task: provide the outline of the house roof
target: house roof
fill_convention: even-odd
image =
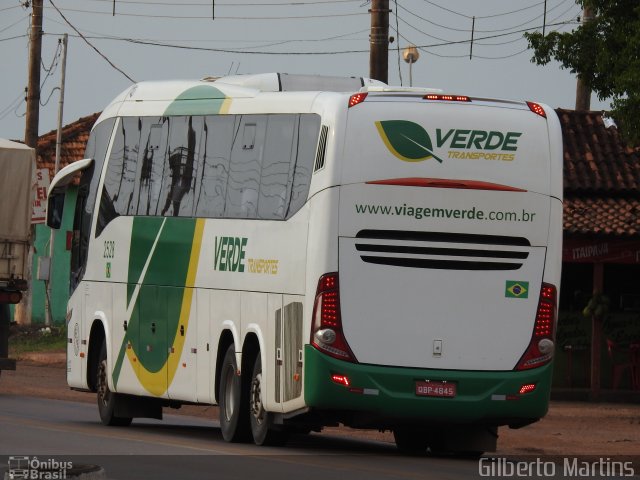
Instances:
[[[640,149],[627,146],[614,126],[607,127],[603,118],[603,112],[556,109],[562,127],[564,151],[564,212],[563,225],[565,234],[629,237],[640,237]]]
[[[61,169],[67,165],[83,158],[87,141],[91,130],[100,113],[96,113],[79,119],[74,122],[63,127],[62,132],[62,142],[59,168]],[[48,168],[50,172],[50,178],[53,178],[55,167],[55,157],[57,130],[52,130],[38,138],[37,149],[37,168]]]
[[[638,193],[640,189],[640,148],[632,148],[626,145],[615,127],[605,127],[602,112],[556,109],[562,127],[564,150],[564,195],[575,193],[590,194]]]
[[[598,235],[611,235],[621,237],[634,237],[640,235],[640,200],[636,198],[623,198],[599,197],[565,197],[564,207],[563,226],[565,234]]]

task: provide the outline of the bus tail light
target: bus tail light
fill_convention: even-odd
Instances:
[[[351,108],[364,101],[368,94],[368,93],[364,92],[362,93],[357,93],[350,96],[348,104],[348,108]]]
[[[539,300],[532,337],[529,346],[515,368],[515,370],[525,370],[542,366],[550,362],[553,356],[554,348],[554,338],[557,308],[557,290],[554,285],[543,283],[541,288]]]
[[[526,101],[527,105],[532,112],[544,118],[546,118],[546,113],[544,109],[540,104],[534,102]]]
[[[338,374],[332,374],[332,380],[334,383],[348,387],[350,385],[350,381],[349,379],[346,375]]]
[[[319,278],[313,310],[313,322],[311,334],[311,344],[320,351],[335,358],[351,362],[357,361],[349,346],[343,333],[340,310],[339,290],[338,273],[327,273]]]
[[[520,388],[518,394],[522,395],[533,392],[536,388],[536,384],[535,383],[531,383],[529,384],[523,384]]]
[[[0,292],[0,304],[4,303],[11,304],[17,304],[21,301],[22,297],[22,293],[18,291],[10,291],[6,292]]]

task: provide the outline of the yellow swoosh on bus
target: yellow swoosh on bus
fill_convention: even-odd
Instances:
[[[182,301],[178,325],[184,325],[185,335],[175,335],[171,350],[167,360],[159,370],[154,372],[149,371],[137,358],[136,352],[132,349],[125,350],[131,366],[137,363],[138,367],[133,369],[142,386],[151,394],[157,396],[163,395],[171,384],[175,375],[181,357],[188,328],[194,289],[204,229],[204,219],[198,219],[196,222],[188,270]]]

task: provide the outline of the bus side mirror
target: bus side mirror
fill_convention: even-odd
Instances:
[[[64,211],[65,191],[59,192],[51,193],[48,198],[46,222],[49,227],[53,229],[60,229],[62,223],[63,209]]]

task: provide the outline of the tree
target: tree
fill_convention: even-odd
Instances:
[[[531,61],[543,66],[554,59],[560,62],[564,68],[568,68],[575,74],[602,100],[612,99],[612,115],[616,119],[622,134],[630,144],[640,145],[640,2],[636,0],[575,0],[582,7],[590,7],[595,17],[591,20],[582,24],[572,32],[566,33],[553,32],[543,37],[540,32],[524,34],[535,53]]]

